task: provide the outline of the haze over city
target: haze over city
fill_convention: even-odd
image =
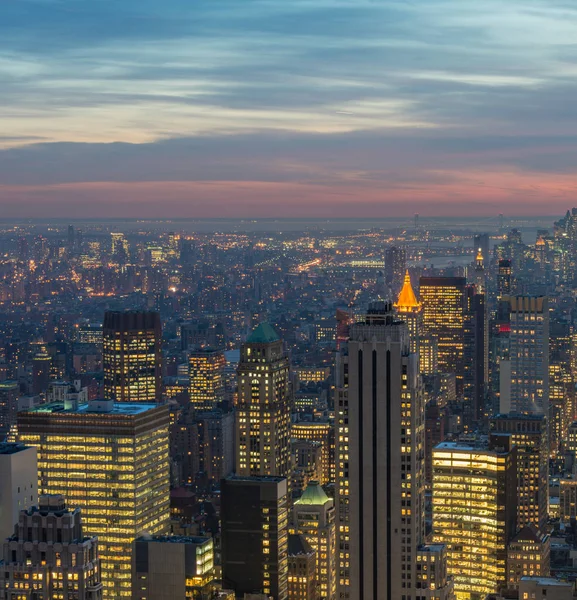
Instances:
[[[265,0],[135,1],[21,0],[0,5],[0,203],[3,217],[206,217],[379,217],[421,215],[548,215],[562,212],[576,194],[575,27],[576,3],[565,0],[488,0],[476,3],[453,0],[386,1],[352,0]]]
[[[0,600],[577,600],[577,0],[0,0]]]

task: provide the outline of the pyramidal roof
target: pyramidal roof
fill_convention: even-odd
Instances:
[[[295,503],[301,505],[323,505],[330,500],[322,488],[318,481],[311,480],[303,494]]]
[[[264,344],[279,341],[280,337],[275,330],[269,323],[264,322],[259,324],[257,328],[250,335],[247,340],[247,343],[251,343]]]
[[[408,269],[407,269],[404,280],[403,286],[396,302],[394,306],[401,311],[408,311],[415,308],[419,308],[421,305],[418,301],[412,287]]]

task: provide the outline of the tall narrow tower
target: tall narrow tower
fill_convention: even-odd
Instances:
[[[418,357],[410,352],[410,340],[407,326],[404,322],[396,320],[391,302],[379,302],[371,305],[364,321],[351,326],[347,352],[343,352],[338,380],[341,386],[337,391],[337,464],[339,580],[338,597],[344,599],[400,600],[414,597],[417,548],[423,539],[424,433],[424,413],[423,398],[418,370]]]
[[[422,326],[423,322],[422,309],[422,305],[417,299],[412,287],[408,269],[405,274],[404,283],[396,303],[394,304],[400,319],[406,322],[409,330],[410,338],[410,349],[411,353],[419,353],[419,341],[422,334]]]
[[[289,360],[283,351],[282,341],[274,329],[267,323],[261,323],[249,337],[242,347],[238,371],[237,437],[236,474],[240,476],[277,476],[288,477],[290,469],[290,452]]]
[[[549,415],[549,318],[548,297],[533,297],[513,296],[509,298],[511,331],[510,336],[511,384],[511,395],[507,411],[507,398],[501,398],[501,406],[505,408],[504,412],[514,412],[524,414]]]

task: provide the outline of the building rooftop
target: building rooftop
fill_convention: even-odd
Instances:
[[[210,537],[194,536],[164,535],[152,536],[143,535],[134,540],[138,542],[163,543],[186,544],[193,544],[197,545],[204,544],[213,540]]]
[[[12,389],[15,387],[19,387],[19,383],[17,381],[13,380],[6,380],[1,382],[0,383],[0,389]]]
[[[394,306],[401,312],[406,312],[421,306],[417,299],[411,284],[411,281],[408,269],[405,275],[403,286],[399,294],[397,301]]]
[[[535,577],[523,576],[520,581],[528,581],[535,582],[539,585],[547,586],[551,586],[572,587],[573,584],[567,581],[564,581],[553,578],[541,577]]]
[[[25,412],[40,414],[52,414],[56,413],[77,414],[98,414],[135,415],[142,414],[157,407],[157,403],[141,403],[133,402],[115,403],[105,400],[96,400],[71,408],[65,408],[64,403],[58,402],[46,403],[30,409]]]
[[[516,543],[521,542],[528,542],[541,543],[547,536],[542,535],[532,523],[530,523],[521,529],[513,538],[512,542]]]
[[[313,553],[314,551],[310,544],[302,535],[296,534],[289,534],[288,539],[288,556],[294,556],[305,555]]]
[[[513,412],[509,413],[499,413],[490,418],[493,420],[513,420],[520,419],[524,420],[543,421],[546,417],[543,415],[529,414],[518,413]]]
[[[247,340],[247,343],[256,344],[265,344],[279,341],[280,337],[275,330],[269,323],[264,322],[259,324],[257,328],[250,335]]]
[[[508,454],[508,452],[500,447],[490,448],[486,440],[481,439],[477,441],[446,441],[440,443],[434,447],[433,451],[442,450],[471,453],[472,452],[496,455],[501,455]]]
[[[14,443],[4,442],[0,444],[0,455],[12,455],[17,453],[32,448],[20,443]]]
[[[267,482],[272,483],[279,483],[286,480],[286,477],[268,475],[254,476],[247,476],[231,475],[224,480],[234,482],[259,483]]]
[[[318,481],[311,480],[303,494],[295,503],[299,505],[319,505],[321,506],[330,501],[330,499],[326,494]]]

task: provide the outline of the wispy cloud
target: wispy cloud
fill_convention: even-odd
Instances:
[[[511,179],[524,190],[520,176],[548,178],[550,173],[570,173],[577,142],[575,22],[577,5],[567,0],[488,0],[478,3],[455,0],[293,0],[290,4],[273,0],[122,0],[20,0],[0,3],[0,149],[0,182],[9,187],[32,185],[36,191],[26,198],[35,203],[43,186],[91,184],[95,182],[246,181],[266,183],[269,201],[275,203],[274,184],[279,184],[279,206],[286,205],[280,184],[322,186],[355,182],[361,193],[368,180],[394,186],[399,181],[430,181],[448,192],[462,170],[520,174]],[[6,187],[0,193],[0,201],[6,202]],[[43,139],[56,144],[36,144]]]

